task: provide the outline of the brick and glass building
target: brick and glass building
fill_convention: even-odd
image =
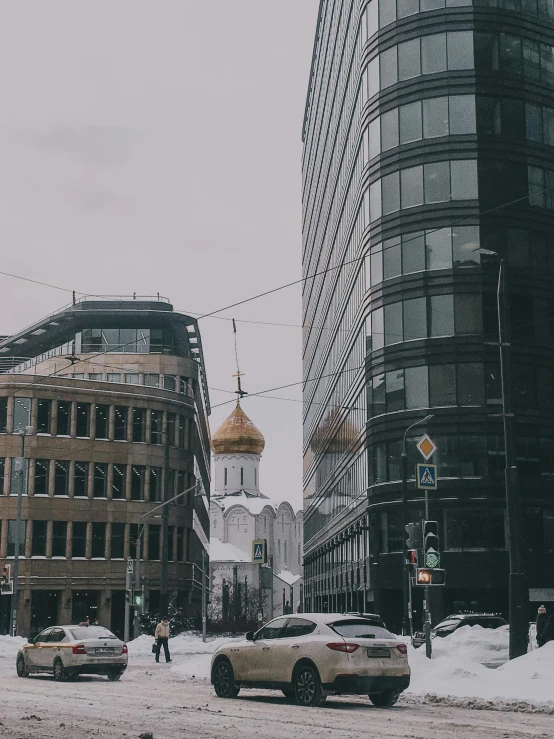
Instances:
[[[410,520],[420,520],[423,506],[414,484],[415,440],[427,431],[438,446],[439,489],[431,501],[431,518],[439,521],[447,586],[435,595],[434,616],[462,607],[507,611],[508,563],[503,471],[504,453],[499,372],[496,295],[500,257],[506,261],[509,277],[516,443],[524,555],[530,599],[554,600],[554,572],[549,564],[554,553],[554,216],[554,11],[551,3],[527,0],[321,0],[303,131],[303,267],[306,278],[303,297],[304,355],[305,590],[308,607],[316,610],[377,609],[395,629],[400,627],[402,610],[401,573],[402,540],[400,458],[403,433],[411,424],[431,413],[434,418],[408,435]]]
[[[33,634],[52,623],[74,623],[90,616],[122,635],[124,623],[126,559],[135,555],[135,540],[141,535],[143,561],[141,566],[147,609],[156,610],[160,600],[161,550],[162,540],[160,512],[147,514],[164,499],[166,475],[168,498],[198,486],[169,506],[168,551],[168,593],[194,617],[200,615],[201,559],[209,540],[209,403],[200,337],[195,319],[174,311],[167,299],[83,300],[43,319],[27,329],[0,341],[0,532],[0,562],[14,563],[18,487],[23,484],[22,519],[20,534],[18,625],[20,634]],[[10,596],[0,597],[1,632],[6,634],[9,618]],[[25,465],[20,469],[21,430],[27,427],[31,433],[25,437]]]

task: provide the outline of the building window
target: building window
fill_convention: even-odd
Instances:
[[[257,488],[257,470],[258,469],[254,468],[254,487]]]
[[[11,557],[15,556],[16,541],[17,521],[15,520],[8,520],[8,533],[7,552],[7,556]],[[27,521],[20,521],[19,534],[19,557],[25,557],[25,552],[26,526]]]
[[[151,443],[158,445],[162,444],[162,420],[163,416],[162,411],[158,410],[151,410]]]
[[[240,472],[240,482],[241,486],[244,485],[244,468],[241,467]]]
[[[6,433],[7,429],[7,397],[0,397],[0,433]]]
[[[224,469],[224,486],[227,486],[228,480],[228,470],[226,466]]]
[[[69,461],[57,461],[54,462],[54,495],[67,496],[69,491]]]
[[[505,534],[504,511],[500,509],[485,509],[477,508],[467,509],[453,508],[444,510],[445,530],[445,548],[449,550],[496,549],[505,549]]]
[[[24,431],[26,427],[30,425],[31,402],[30,398],[15,397],[14,400],[13,427],[13,433],[17,432]]]
[[[284,545],[284,563],[285,567],[287,565],[288,557],[287,547],[287,543],[285,540]]]
[[[38,399],[37,404],[37,433],[50,434],[51,426],[51,418],[52,400]]]
[[[115,465],[114,463],[113,468],[112,493],[112,499],[125,499],[126,495],[126,465]]]
[[[156,387],[160,387],[160,378],[159,374],[149,373],[145,373],[143,376],[143,383],[145,386]]]
[[[150,501],[155,502],[160,502],[162,498],[162,469],[159,467],[150,467],[149,480],[150,485],[149,496]]]
[[[176,447],[176,420],[175,413],[167,413],[167,426],[168,442],[171,447]]]
[[[160,526],[158,525],[148,524],[148,560],[151,561],[156,560],[160,560]]]
[[[177,561],[182,563],[184,555],[184,529],[180,527],[177,530]]]
[[[111,559],[124,559],[125,528],[125,523],[111,523]]]
[[[186,482],[186,473],[182,471],[178,471],[177,476],[177,492],[176,494],[181,496],[177,499],[176,503],[183,506],[187,504],[186,495],[180,495],[187,490],[188,486]]]
[[[107,497],[107,477],[108,467],[107,463],[94,463],[93,497],[98,498],[103,498]]]
[[[34,495],[49,495],[49,474],[50,460],[44,459],[35,459],[35,472],[34,491]]]
[[[76,416],[76,437],[86,438],[90,436],[90,403],[77,403]]]
[[[91,557],[97,559],[101,559],[105,558],[106,528],[106,524],[103,522],[92,522],[92,542]]]
[[[88,482],[89,462],[76,462],[75,465],[74,490],[74,497],[88,497]]]
[[[186,416],[180,414],[178,418],[179,426],[179,448],[186,450],[190,449],[189,448],[189,428]]]
[[[118,383],[121,382],[121,373],[107,373],[106,378],[107,378],[107,382],[114,382]]]
[[[67,522],[63,521],[54,521],[53,524],[52,551],[52,557],[66,557]]]
[[[124,406],[115,406],[114,413],[114,440],[125,441],[127,440],[127,427],[128,409]]]
[[[139,408],[133,408],[132,413],[132,438],[133,442],[143,443],[146,442],[146,410]]]
[[[109,419],[109,405],[96,405],[95,430],[95,439],[108,439]]]
[[[177,387],[177,380],[176,376],[172,375],[164,375],[164,389],[172,391],[176,391]]]
[[[86,557],[86,546],[87,524],[86,522],[80,522],[74,521],[72,531],[72,558],[82,558]]]
[[[47,526],[47,521],[33,520],[32,525],[32,556],[46,557]]]
[[[175,527],[169,525],[168,530],[168,561],[172,562],[174,559],[173,553],[175,536]]]
[[[145,474],[145,467],[133,465],[131,468],[131,500],[144,500]]]

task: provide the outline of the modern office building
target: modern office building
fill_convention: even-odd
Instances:
[[[408,434],[410,521],[423,516],[422,495],[415,490],[414,465],[421,459],[413,442],[426,431],[438,446],[439,491],[432,493],[430,517],[439,521],[447,586],[434,590],[434,616],[465,606],[507,612],[508,566],[504,480],[504,450],[499,368],[496,291],[501,257],[508,268],[516,445],[523,545],[530,599],[554,600],[554,573],[550,564],[554,550],[554,289],[554,10],[551,2],[519,0],[321,0],[303,130],[303,268],[305,278],[303,301],[304,347],[305,590],[308,607],[318,610],[377,609],[395,629],[400,627],[402,608],[401,452],[403,435],[410,425],[432,413],[434,417]]]
[[[0,479],[3,485],[0,501],[0,561],[13,565],[16,539],[18,491],[23,493],[20,531],[18,621],[19,634],[30,635],[53,623],[74,623],[91,617],[122,635],[124,626],[126,559],[135,556],[135,541],[140,535],[143,561],[141,567],[147,609],[156,610],[160,601],[162,539],[160,511],[149,513],[164,500],[190,490],[168,507],[168,593],[195,618],[200,612],[202,553],[209,545],[209,437],[207,417],[210,411],[200,337],[195,319],[174,311],[167,299],[129,299],[84,300],[63,309],[16,334],[0,340]],[[10,596],[0,597],[1,631],[6,634],[9,618]],[[25,463],[21,464],[21,430],[30,433],[24,437]]]

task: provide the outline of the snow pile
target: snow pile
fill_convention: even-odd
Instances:
[[[536,649],[519,658],[494,669],[484,666],[508,659],[508,627],[492,630],[468,626],[457,630],[448,637],[433,640],[433,660],[427,660],[423,646],[417,650],[409,647],[409,659],[412,670],[411,684],[408,693],[435,699],[439,697],[476,698],[487,701],[526,701],[533,704],[545,704],[554,710],[554,642],[540,649]]]
[[[12,637],[8,635],[0,635],[0,658],[11,658],[15,659],[17,652],[21,646],[27,643],[27,639],[20,637]]]
[[[210,676],[210,667],[212,655],[219,646],[234,641],[241,641],[244,637],[216,637],[208,636],[206,643],[203,642],[201,636],[194,632],[185,632],[169,640],[169,648],[172,661],[169,674],[176,679],[185,679],[194,677],[208,680]],[[129,665],[142,667],[149,666],[157,669],[152,652],[153,636],[142,635],[128,643],[129,653]],[[160,655],[160,664],[165,663],[163,648]]]

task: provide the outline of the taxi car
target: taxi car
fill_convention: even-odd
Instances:
[[[406,644],[381,626],[363,617],[341,614],[304,613],[292,616],[283,616],[272,620],[255,633],[249,631],[243,641],[224,644],[215,651],[211,665],[211,681],[218,696],[224,698],[236,697],[241,688],[281,689],[285,696],[304,706],[320,705],[328,695],[366,694],[375,706],[387,707],[395,704],[401,692],[409,686],[410,676]]]
[[[31,641],[18,650],[16,661],[16,669],[19,677],[26,677],[32,673],[53,673],[55,679],[59,681],[83,674],[106,675],[110,681],[118,680],[127,668],[128,658],[127,645],[120,640],[109,630],[100,626],[84,626],[70,625],[50,627],[44,630]]]

